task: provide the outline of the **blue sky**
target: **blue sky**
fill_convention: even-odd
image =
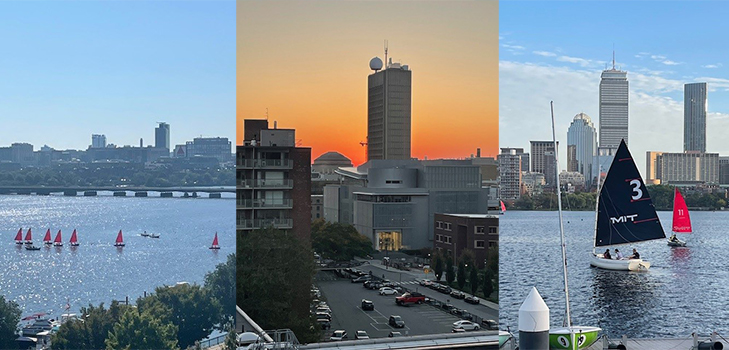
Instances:
[[[7,146],[13,142],[30,142],[37,149],[46,144],[57,149],[86,149],[91,142],[91,133],[105,134],[109,143],[138,145],[140,137],[146,144],[153,144],[156,122],[165,121],[171,125],[171,144],[179,144],[198,136],[220,136],[235,140],[235,112],[236,26],[235,1],[136,1],[0,2],[0,146]]]
[[[618,68],[628,72],[630,87],[630,148],[641,170],[645,168],[645,151],[681,152],[683,145],[683,83],[709,82],[709,115],[707,119],[707,151],[729,156],[729,144],[723,141],[729,128],[729,46],[725,45],[729,26],[725,17],[729,10],[729,3],[716,1],[702,2],[662,1],[626,2],[570,1],[544,2],[501,2],[500,6],[500,143],[502,147],[529,147],[529,140],[551,139],[549,119],[549,101],[554,99],[557,122],[557,138],[565,143],[567,129],[575,114],[584,112],[591,116],[594,123],[598,123],[598,92],[600,73],[610,61],[614,44]],[[562,151],[561,168],[566,167],[566,158]],[[524,122],[534,126],[524,130]]]

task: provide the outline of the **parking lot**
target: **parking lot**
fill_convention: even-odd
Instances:
[[[451,332],[453,322],[459,321],[459,318],[450,314],[445,311],[426,304],[405,306],[398,306],[395,302],[395,295],[385,296],[380,296],[377,291],[364,288],[361,283],[351,283],[348,278],[342,278],[329,271],[317,273],[315,282],[319,287],[322,294],[332,311],[332,317],[331,328],[325,332],[327,341],[333,331],[338,329],[347,330],[349,340],[354,339],[354,333],[358,330],[365,330],[371,338],[378,338],[387,337],[391,331],[398,331],[405,335],[421,335]],[[387,324],[390,315],[399,315],[405,323],[405,328],[394,328]],[[362,298],[372,301],[375,307],[373,311],[365,311],[360,308]]]

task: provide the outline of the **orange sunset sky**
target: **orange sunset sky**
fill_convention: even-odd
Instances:
[[[391,1],[238,1],[237,10],[237,145],[242,143],[243,119],[265,119],[267,107],[271,128],[275,119],[279,128],[294,128],[302,146],[312,148],[312,160],[328,151],[337,151],[350,158],[355,165],[365,162],[365,149],[359,143],[366,140],[367,126],[367,76],[372,73],[368,65],[371,58],[377,56],[384,60],[383,40],[389,40],[388,58],[409,65],[412,73],[412,156],[419,158],[464,158],[476,153],[476,148],[481,148],[482,156],[497,156],[498,145],[498,1]]]

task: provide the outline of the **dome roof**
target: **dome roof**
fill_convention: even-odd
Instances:
[[[323,154],[314,160],[314,165],[320,165],[331,164],[347,166],[352,166],[351,160],[345,156],[340,153],[336,152],[328,152]]]
[[[587,123],[591,123],[591,118],[586,114],[581,112],[575,116],[573,120],[577,120],[581,119],[586,121]]]

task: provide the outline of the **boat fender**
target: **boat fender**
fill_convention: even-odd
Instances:
[[[703,341],[698,344],[698,349],[701,350],[723,350],[723,343],[719,342],[720,341],[713,342],[710,340],[706,340],[708,341]]]

